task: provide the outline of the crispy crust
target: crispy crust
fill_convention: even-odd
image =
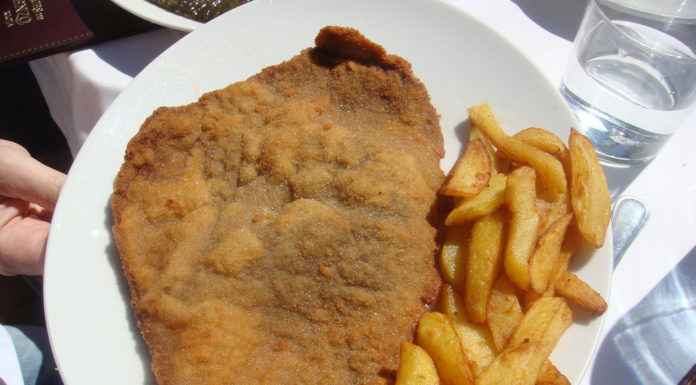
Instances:
[[[399,341],[410,338],[416,321],[437,295],[441,283],[434,266],[435,232],[427,220],[443,177],[437,163],[444,153],[438,117],[421,82],[414,77],[409,63],[366,39],[357,30],[325,26],[316,38],[316,45],[287,62],[266,69],[247,80],[206,95],[189,106],[157,109],[127,146],[125,161],[115,181],[112,201],[114,239],[120,255],[138,325],[152,356],[152,368],[159,385],[180,385],[197,378],[196,384],[317,383],[390,384],[397,362]],[[215,251],[228,240],[234,247],[223,253]],[[296,302],[305,293],[317,293],[309,302]],[[314,275],[306,269],[317,264],[316,258],[322,258]],[[316,148],[307,146],[316,137],[322,141]],[[230,330],[230,319],[238,323]]]

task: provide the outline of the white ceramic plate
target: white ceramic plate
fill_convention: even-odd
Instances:
[[[193,20],[184,17],[168,11],[145,0],[110,0],[114,3],[133,14],[153,23],[169,28],[187,32],[192,31],[202,25],[203,23]]]
[[[74,162],[54,216],[48,247],[44,282],[46,318],[54,354],[66,385],[138,385],[150,382],[149,363],[129,308],[127,291],[111,238],[109,200],[115,175],[121,164],[126,144],[156,107],[192,103],[203,93],[246,78],[263,68],[290,58],[304,48],[313,45],[313,39],[320,27],[330,24],[353,26],[391,52],[401,55],[412,63],[415,72],[426,85],[441,119],[447,154],[441,165],[445,171],[451,167],[461,147],[455,129],[466,120],[466,107],[484,101],[491,103],[505,126],[512,131],[533,125],[550,128],[566,138],[573,123],[571,114],[555,89],[521,52],[494,31],[451,5],[435,1],[412,0],[390,1],[354,0],[257,0],[203,26],[177,43],[148,66],[116,100],[102,117]],[[594,351],[601,325],[601,317],[575,323],[564,336],[551,358],[573,383],[578,382]],[[610,236],[605,246],[578,269],[578,274],[608,298],[612,254],[612,242]]]

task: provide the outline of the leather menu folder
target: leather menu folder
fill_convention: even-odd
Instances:
[[[109,0],[0,0],[0,65],[5,64],[23,62],[58,52],[72,50],[91,44],[148,31],[157,27],[121,9]]]

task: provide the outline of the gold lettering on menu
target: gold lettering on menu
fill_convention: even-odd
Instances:
[[[2,12],[2,19],[6,27],[9,28],[16,26],[26,25],[35,21],[41,21],[45,20],[44,6],[43,5],[42,0],[12,0],[12,5],[14,9],[0,11]]]
[[[44,12],[43,5],[41,1],[42,0],[30,0],[31,8],[36,20],[40,21],[44,20]]]
[[[3,11],[3,18],[6,25],[9,28],[14,26],[14,21],[12,16],[12,12],[9,10],[5,10],[7,11]]]
[[[20,25],[24,25],[32,22],[31,14],[25,0],[12,0],[15,8],[15,20],[16,24]]]

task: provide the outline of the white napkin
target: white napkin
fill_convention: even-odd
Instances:
[[[183,33],[166,29],[163,29],[109,42],[70,53],[62,53],[33,61],[30,65],[48,105],[52,117],[66,138],[73,156],[78,152],[82,144],[100,117],[113,101],[128,85],[133,78],[138,73],[158,55],[184,35]]]

